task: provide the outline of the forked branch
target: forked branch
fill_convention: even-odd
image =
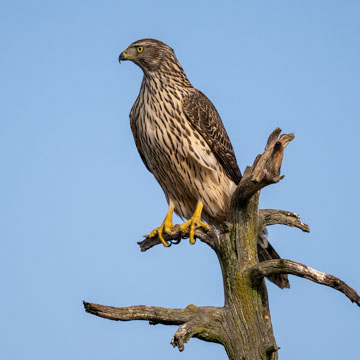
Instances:
[[[255,286],[259,285],[264,277],[276,274],[290,274],[310,280],[319,284],[325,285],[335,289],[343,293],[353,302],[360,306],[360,297],[355,290],[346,284],[345,282],[334,276],[326,273],[321,272],[305,265],[291,260],[279,259],[275,260],[270,260],[261,262],[250,268],[246,271],[249,271],[253,280]]]

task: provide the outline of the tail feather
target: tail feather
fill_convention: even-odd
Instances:
[[[265,228],[259,235],[258,240],[258,254],[259,262],[275,259],[280,259],[279,255],[268,241],[268,233]],[[287,274],[277,274],[275,275],[271,275],[267,277],[267,278],[282,289],[285,288],[290,288],[290,283]]]

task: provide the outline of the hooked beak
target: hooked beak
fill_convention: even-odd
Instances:
[[[121,63],[121,61],[127,60],[123,52],[122,52],[119,57],[119,63]]]
[[[123,61],[128,60],[132,58],[133,57],[128,54],[128,50],[124,50],[120,55],[119,58],[119,62],[120,64],[122,60]]]

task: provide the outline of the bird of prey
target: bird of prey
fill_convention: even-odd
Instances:
[[[144,74],[139,94],[130,112],[130,124],[138,151],[146,167],[154,176],[164,191],[168,204],[168,211],[162,224],[150,233],[149,237],[158,236],[164,246],[169,246],[164,237],[164,233],[171,233],[173,212],[188,220],[179,227],[181,232],[189,231],[189,238],[191,245],[195,242],[194,233],[197,228],[210,229],[209,225],[220,226],[227,219],[232,195],[242,176],[230,141],[221,119],[214,105],[203,93],[192,86],[176,57],[173,49],[161,41],[152,39],[142,39],[133,43],[119,55],[119,61],[130,60],[141,68]],[[263,233],[258,242],[259,260],[280,258],[267,240],[267,235]],[[286,275],[278,275],[271,279],[281,287],[290,287]]]

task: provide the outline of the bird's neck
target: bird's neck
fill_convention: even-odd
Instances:
[[[181,88],[188,88],[192,86],[180,64],[177,62],[173,62],[171,63],[165,63],[161,64],[157,70],[153,71],[144,71],[143,86],[149,86],[153,88],[155,85],[155,88],[159,87],[159,90],[170,87]]]

